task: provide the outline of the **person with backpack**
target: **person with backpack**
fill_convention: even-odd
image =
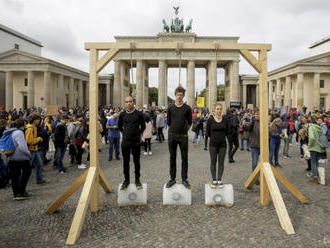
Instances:
[[[277,118],[271,122],[269,129],[269,136],[270,140],[269,143],[269,163],[274,166],[277,167],[282,167],[279,163],[279,152],[281,143],[282,131],[281,127],[282,123],[282,120],[279,118]]]
[[[226,118],[228,122],[229,128],[228,135],[227,133],[228,147],[229,147],[228,152],[229,163],[233,163],[235,162],[233,158],[233,157],[237,150],[239,146],[238,136],[238,132],[239,122],[238,118],[235,112],[235,108],[231,108],[230,110],[227,110]]]
[[[7,167],[3,158],[2,159],[2,155],[0,152],[0,188],[4,188],[8,185],[10,176],[9,175]],[[4,131],[6,130],[7,124],[7,120],[3,119],[0,119],[0,140],[3,135]]]
[[[41,121],[41,116],[37,113],[33,113],[28,116],[28,123],[26,126],[25,133],[25,137],[28,148],[31,154],[31,158],[30,165],[35,167],[36,183],[39,184],[43,184],[47,182],[43,179],[42,169],[43,165],[43,163],[42,159],[38,150],[38,143],[43,141],[42,137],[38,137],[37,128],[39,125]]]
[[[57,162],[57,167],[60,173],[62,174],[66,172],[66,171],[63,166],[63,160],[66,150],[67,144],[69,143],[69,139],[66,125],[69,119],[68,116],[64,115],[63,115],[60,117],[60,121],[56,127],[54,136],[55,140],[55,146],[56,146],[58,150],[57,159],[56,164]]]
[[[317,124],[322,128],[322,132],[319,140],[321,148],[324,148],[324,152],[320,154],[320,157],[321,161],[319,161],[324,163],[327,162],[327,155],[326,148],[330,147],[329,146],[329,143],[327,135],[328,131],[328,129],[327,125],[324,121],[323,118],[318,118],[317,120]]]
[[[32,157],[24,137],[25,122],[21,119],[19,119],[14,122],[15,127],[4,132],[4,136],[8,131],[11,135],[12,141],[15,147],[14,152],[8,156],[8,166],[12,182],[13,198],[15,200],[24,200],[31,195],[26,192],[26,186],[29,180],[31,173],[32,169],[30,165],[30,161]]]

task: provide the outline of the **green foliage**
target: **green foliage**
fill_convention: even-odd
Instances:
[[[217,101],[224,101],[225,99],[225,85],[218,85],[217,88]],[[201,97],[205,97],[206,95],[206,89],[203,89],[198,96]]]

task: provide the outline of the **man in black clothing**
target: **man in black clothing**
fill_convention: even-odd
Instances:
[[[191,187],[189,181],[187,180],[188,176],[188,131],[192,123],[192,112],[191,107],[184,103],[183,102],[183,98],[185,93],[185,89],[179,85],[175,91],[175,95],[176,99],[174,104],[172,104],[168,107],[167,114],[167,122],[169,127],[168,136],[168,144],[170,155],[170,179],[166,186],[168,188],[172,187],[176,182],[176,164],[177,146],[179,145],[181,151],[182,167],[182,183],[186,188],[190,189]]]
[[[125,190],[129,186],[130,182],[130,168],[129,164],[130,158],[130,152],[132,152],[134,162],[135,166],[135,183],[137,188],[140,189],[143,187],[140,181],[140,148],[141,136],[145,128],[145,123],[143,113],[135,109],[133,99],[133,98],[129,96],[125,98],[125,102],[126,110],[120,113],[118,123],[118,127],[122,134],[122,144],[121,144],[123,159],[123,167],[124,175],[125,179],[121,187],[121,190]]]
[[[231,109],[227,111],[226,119],[227,119],[229,127],[229,132],[227,136],[228,144],[229,150],[228,148],[228,153],[229,163],[233,163],[235,162],[233,158],[233,157],[237,150],[239,146],[238,137],[238,133],[239,121],[237,115],[235,114],[235,110],[236,109],[232,108]]]

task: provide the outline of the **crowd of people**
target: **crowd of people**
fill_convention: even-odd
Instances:
[[[99,108],[98,141],[98,150],[104,149],[101,143],[108,144],[108,161],[123,159],[124,181],[120,190],[125,190],[130,183],[130,154],[132,154],[135,167],[135,183],[137,188],[143,188],[140,179],[140,155],[142,149],[144,157],[153,155],[152,150],[153,137],[160,143],[165,142],[164,129],[168,131],[169,169],[170,179],[165,186],[171,188],[176,182],[176,168],[177,146],[181,152],[182,168],[181,173],[182,183],[187,189],[192,188],[188,179],[188,139],[190,127],[192,132],[192,143],[200,144],[204,150],[209,152],[210,162],[211,187],[222,187],[226,154],[230,163],[235,163],[234,157],[238,149],[247,151],[251,153],[251,167],[253,171],[258,164],[260,152],[260,125],[258,109],[240,109],[230,108],[225,111],[220,103],[216,103],[211,110],[205,109],[192,108],[183,102],[185,91],[180,85],[175,91],[175,102],[166,109],[155,107],[136,109],[133,98],[129,96],[125,98],[124,108],[119,107]],[[0,115],[0,149],[2,153],[0,160],[1,169],[0,187],[4,187],[10,182],[12,187],[14,200],[26,200],[30,195],[26,189],[33,169],[35,173],[36,184],[41,185],[48,183],[44,176],[43,167],[52,161],[53,167],[58,170],[59,174],[65,174],[67,165],[63,161],[67,152],[71,166],[76,164],[77,169],[87,169],[87,165],[83,163],[83,155],[86,154],[86,161],[89,161],[89,108],[77,108],[69,109],[61,108],[56,116],[48,115],[44,109],[38,108],[27,110],[16,110],[2,111]],[[301,159],[306,160],[308,175],[312,183],[319,184],[318,163],[327,161],[327,155],[326,150],[329,146],[330,134],[330,112],[315,111],[307,113],[299,111],[293,108],[286,111],[279,109],[269,110],[269,162],[272,166],[279,167],[284,166],[279,163],[280,147],[282,142],[282,156],[286,159],[290,158],[290,145],[299,143]]]

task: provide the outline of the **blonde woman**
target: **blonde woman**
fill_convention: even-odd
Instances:
[[[223,186],[222,179],[224,168],[224,163],[226,152],[227,147],[226,136],[228,133],[228,124],[226,119],[222,115],[222,106],[219,102],[214,105],[213,113],[210,116],[207,122],[206,132],[208,137],[210,138],[209,149],[211,162],[210,167],[212,178],[212,187]],[[218,164],[218,173],[217,170],[217,162]]]
[[[269,131],[270,143],[269,162],[271,164],[275,166],[281,167],[281,166],[278,161],[280,147],[282,134],[282,130],[281,126],[282,124],[282,120],[279,118],[277,118],[273,120],[273,121],[270,125]],[[274,158],[274,162],[273,160]]]

